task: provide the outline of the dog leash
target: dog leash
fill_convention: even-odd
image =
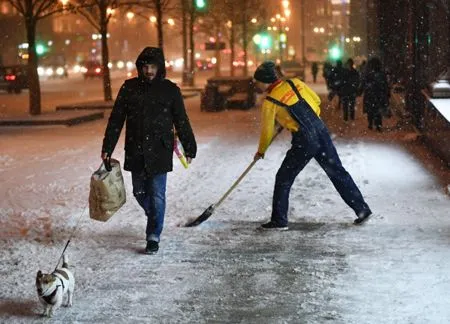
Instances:
[[[68,240],[65,245],[63,250],[58,259],[54,272],[56,271],[59,264],[65,252],[79,225],[81,218],[81,216],[83,216],[87,208],[89,203],[87,203],[84,208],[82,212],[78,217],[78,219],[76,225],[72,231],[72,232]]]

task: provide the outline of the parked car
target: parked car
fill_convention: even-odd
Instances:
[[[13,66],[0,66],[0,90],[5,90],[9,93],[21,93],[22,89],[27,89],[28,87],[27,67],[24,65],[15,65]]]
[[[304,66],[300,63],[296,61],[292,60],[287,60],[289,61],[283,61],[280,65],[280,67],[285,77],[289,78],[296,77],[297,77],[304,81],[305,79],[305,70]]]
[[[99,62],[93,61],[89,61],[82,64],[81,71],[83,74],[85,79],[99,77],[103,77],[103,68],[101,63]]]

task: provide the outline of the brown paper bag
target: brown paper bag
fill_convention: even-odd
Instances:
[[[109,218],[123,206],[126,201],[126,195],[124,183],[121,171],[120,161],[111,159],[111,164],[112,170],[108,172],[103,163],[92,175],[90,181],[89,208],[90,218],[100,221],[106,222]]]

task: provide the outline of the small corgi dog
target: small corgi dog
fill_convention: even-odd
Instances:
[[[36,276],[36,287],[38,296],[40,301],[45,308],[43,314],[43,316],[51,317],[56,309],[57,309],[62,305],[64,296],[65,296],[67,292],[68,298],[66,306],[71,307],[75,283],[75,280],[73,275],[68,268],[68,259],[64,254],[62,267],[60,269],[56,269],[53,273],[47,274],[43,273],[39,270]]]

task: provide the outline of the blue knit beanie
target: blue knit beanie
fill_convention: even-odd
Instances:
[[[259,65],[254,74],[254,79],[258,81],[263,83],[270,84],[278,80],[278,76],[277,76],[275,68],[276,66],[274,62],[270,61],[266,61]]]

